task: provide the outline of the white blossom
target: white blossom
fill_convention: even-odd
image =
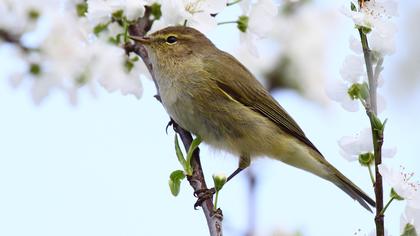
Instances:
[[[248,18],[248,23],[245,32],[240,32],[240,36],[241,46],[249,49],[254,56],[258,56],[258,52],[255,44],[256,40],[266,37],[272,31],[274,23],[276,17],[278,12],[276,4],[271,0],[260,0],[249,7],[249,2],[245,0],[245,4],[241,4],[241,6],[247,6],[242,9],[246,10],[245,14]]]
[[[327,60],[328,42],[330,39],[330,32],[336,30],[337,13],[331,9],[321,9],[311,4],[305,4],[290,14],[278,14],[274,22],[275,26],[270,34],[278,43],[280,47],[282,58],[287,60],[287,70],[282,70],[288,80],[300,82],[296,84],[305,97],[312,101],[317,101],[324,104],[328,102],[328,98],[324,90],[327,76],[328,66]],[[261,56],[258,60],[264,60]]]
[[[372,0],[370,1],[365,1],[363,6],[352,10],[349,6],[343,6],[342,9],[343,14],[351,18],[356,25],[366,27],[372,31],[368,34],[371,49],[383,55],[392,54],[395,50],[395,38],[396,28],[392,21],[391,23],[391,18],[398,15],[398,3],[394,0]],[[358,6],[358,2],[353,2],[353,6]]]
[[[93,46],[94,54],[91,69],[91,74],[92,78],[98,81],[107,91],[112,92],[119,90],[124,95],[130,94],[134,95],[138,98],[140,98],[142,91],[142,86],[140,80],[140,74],[145,72],[144,64],[140,62],[136,63],[129,74],[125,70],[125,62],[127,59],[123,50],[115,46],[98,41]]]
[[[125,12],[124,13],[128,20],[133,20],[144,15],[145,10],[144,5],[146,5],[146,1],[138,0],[120,0],[118,5],[117,8],[121,9]]]
[[[351,136],[345,136],[341,138],[338,142],[340,149],[340,153],[343,157],[349,161],[357,161],[360,154],[364,154],[369,152],[373,152],[373,148],[372,133],[370,128],[366,128],[356,134]],[[382,150],[382,158],[392,158],[396,153],[396,147],[391,148],[383,147]]]
[[[359,100],[353,100],[348,93],[349,88],[355,83],[362,83],[366,81],[365,76],[366,72],[365,71],[364,63],[362,57],[357,55],[348,55],[345,59],[340,70],[340,74],[344,81],[334,81],[330,82],[328,86],[326,91],[328,96],[333,100],[341,104],[342,107],[348,111],[355,112],[359,110]]]
[[[396,25],[392,24],[386,22],[380,21],[375,24],[375,27],[369,35],[369,39],[370,45],[371,50],[381,53],[383,55],[391,54],[395,52],[395,35],[397,31]]]
[[[395,191],[398,195],[402,197],[408,201],[418,201],[418,197],[420,189],[420,182],[413,182],[411,178],[414,176],[414,173],[406,173],[404,167],[400,166],[401,171],[395,171],[394,169],[388,168],[385,164],[380,164],[378,167],[379,171],[383,178]]]
[[[144,6],[148,2],[141,0],[88,0],[87,2],[88,6],[88,10],[87,15],[90,23],[94,26],[101,23],[103,24],[108,22],[111,18],[111,14],[122,9],[124,16],[126,16],[128,20],[133,20],[144,15],[145,10]]]
[[[348,55],[345,59],[342,66],[340,70],[340,74],[344,80],[345,80],[351,84],[360,82],[364,75],[366,74],[364,65],[364,61],[362,57],[360,56],[352,55]]]
[[[12,56],[8,59],[14,62],[14,66],[4,72],[13,87],[19,87],[23,84],[28,84],[34,102],[38,104],[54,90],[60,90],[65,92],[73,104],[77,99],[77,90],[82,86],[86,86],[92,91],[98,82],[109,91],[119,90],[123,94],[130,94],[140,97],[142,92],[142,87],[139,79],[140,74],[148,73],[142,61],[134,62],[135,66],[128,70],[126,64],[128,58],[121,47],[108,43],[104,40],[93,37],[86,19],[76,17],[75,11],[65,11],[57,1],[50,1],[48,7],[39,9],[40,14],[35,22],[30,22],[30,27],[25,27],[20,36],[20,43],[28,50],[22,50],[17,46],[8,46],[11,50],[0,50],[2,59],[7,55]],[[18,2],[23,5],[17,5],[24,10],[26,2],[26,11],[34,6],[26,1]],[[121,33],[121,27],[113,28],[111,23],[109,30],[110,34],[116,34]],[[97,7],[95,14],[100,12]],[[90,1],[91,4],[100,2]],[[127,1],[117,1],[127,3]]]
[[[362,45],[361,44],[360,40],[357,39],[353,36],[352,35],[349,39],[349,44],[350,48],[355,54],[360,55],[363,53]]]
[[[94,26],[101,23],[105,23],[110,20],[112,12],[116,10],[114,6],[110,4],[110,1],[100,0],[88,0],[87,2],[88,6],[87,17],[90,23]]]
[[[363,26],[369,28],[374,28],[378,22],[383,21],[389,20],[391,17],[398,16],[398,3],[394,0],[372,0],[370,1],[364,1],[363,6],[359,9],[352,10],[348,5],[342,7],[343,14],[349,17],[353,20],[356,25]],[[355,6],[359,5],[357,1],[351,2]]]
[[[34,102],[38,104],[49,94],[51,90],[57,88],[69,92],[73,87],[78,86],[76,79],[81,77],[89,60],[84,36],[76,18],[72,15],[61,12],[57,13],[50,11],[43,14],[39,21],[39,26],[32,31],[27,33],[22,36],[22,43],[28,47],[38,49],[27,53],[23,59],[28,63],[26,73],[19,75],[23,78],[27,78],[28,81],[32,81],[31,89]],[[29,73],[30,67],[39,67],[39,74]]]
[[[201,31],[208,31],[216,27],[217,23],[215,17],[211,16],[211,14],[221,12],[226,6],[227,1],[223,0],[214,1],[212,0],[166,0],[161,2],[162,19],[158,25],[168,26],[169,25],[182,25],[186,22],[187,25],[196,28]]]
[[[0,28],[6,30],[11,33],[16,35],[20,35],[26,31],[30,31],[34,29],[37,23],[38,15],[42,15],[52,11],[57,11],[60,5],[54,0],[45,0],[33,1],[23,0],[19,1],[11,0],[0,0]]]
[[[332,80],[334,81],[329,81],[326,88],[326,92],[328,96],[328,97],[337,102],[339,102],[342,107],[346,110],[351,112],[355,112],[359,110],[359,101],[351,99],[351,98],[348,93],[349,85],[343,81],[339,80]]]
[[[355,112],[359,110],[360,102],[357,100],[352,100],[348,92],[351,86],[356,83],[361,83],[359,84],[367,83],[366,69],[365,68],[364,60],[361,55],[355,55],[351,54],[346,57],[344,61],[340,70],[340,74],[344,81],[331,81],[326,89],[327,95],[333,100],[339,103],[346,110],[351,112]],[[384,97],[379,93],[377,93],[377,112],[380,113],[384,111],[386,107],[386,102]],[[380,78],[378,78],[378,86],[381,86],[383,84],[383,80]],[[359,50],[357,48],[351,40],[350,44],[355,50]]]

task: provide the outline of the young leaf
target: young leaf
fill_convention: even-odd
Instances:
[[[384,129],[384,124],[386,123],[382,123],[380,119],[374,114],[372,114],[372,121],[374,129],[379,130],[377,131],[382,131],[383,133]]]
[[[150,7],[151,7],[151,13],[154,17],[154,19],[159,20],[161,18],[162,14],[161,9],[161,5],[157,3],[153,3]]]
[[[184,158],[183,154],[179,145],[179,143],[178,138],[176,133],[175,136],[175,149],[177,157],[179,162],[182,166],[185,171],[187,168],[186,162]]]
[[[80,17],[82,17],[86,16],[88,10],[88,6],[87,2],[83,2],[76,5],[76,9],[77,15]]]
[[[197,136],[196,139],[193,140],[187,153],[186,164],[186,169],[187,175],[192,175],[192,170],[190,162],[192,157],[193,152],[194,152],[201,142],[201,137]]]
[[[357,9],[354,3],[352,1],[351,3],[351,11],[357,11]]]
[[[99,24],[95,26],[93,30],[94,34],[97,36],[103,31],[104,31],[108,28],[108,24]]]
[[[170,174],[170,178],[168,182],[171,192],[173,196],[177,196],[179,194],[180,190],[180,186],[181,182],[185,177],[184,171],[180,170],[175,170]]]

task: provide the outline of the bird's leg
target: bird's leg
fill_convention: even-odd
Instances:
[[[215,187],[208,189],[201,189],[194,192],[194,197],[195,195],[198,199],[194,205],[195,210],[198,206],[201,206],[204,201],[208,199],[212,198],[215,193]],[[226,183],[243,170],[250,166],[250,156],[248,155],[241,155],[239,159],[239,163],[238,167],[233,173],[229,175],[226,181]]]
[[[250,166],[250,159],[249,155],[243,155],[241,156],[240,156],[238,168],[228,177],[226,182],[228,182],[230,180],[239,173],[243,170]]]

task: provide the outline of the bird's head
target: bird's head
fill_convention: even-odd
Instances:
[[[174,26],[165,28],[147,36],[142,37],[130,36],[131,39],[145,46],[149,54],[159,60],[174,58],[182,60],[184,56],[185,58],[192,54],[205,54],[214,48],[215,48],[212,42],[203,34],[194,28],[182,26]]]

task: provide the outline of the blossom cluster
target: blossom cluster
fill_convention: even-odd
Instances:
[[[121,47],[128,42],[127,27],[139,18],[144,16],[146,6],[152,8],[152,31],[172,25],[184,25],[194,27],[204,32],[212,31],[221,21],[217,16],[227,7],[239,2],[243,13],[236,22],[242,42],[256,55],[258,54],[254,44],[256,39],[267,36],[272,27],[272,19],[277,15],[277,9],[272,0],[260,0],[255,3],[249,0],[228,2],[224,0],[219,1],[203,0],[84,0],[43,0],[35,2],[27,0],[18,1],[4,0],[0,2],[0,60],[3,65],[9,64],[14,65],[4,69],[2,73],[14,87],[29,85],[34,102],[38,104],[53,90],[61,90],[68,94],[71,102],[76,103],[78,90],[83,87],[94,92],[98,83],[110,92],[119,91],[123,94],[130,94],[140,97],[142,92],[140,76],[149,74],[143,63],[135,56],[128,57]]]
[[[0,11],[2,19],[0,25],[0,30],[14,39],[13,43],[2,44],[4,52],[1,59],[8,60],[8,64],[19,65],[9,69],[6,75],[12,85],[16,87],[25,84],[29,84],[34,103],[40,103],[52,90],[61,90],[68,94],[69,98],[72,103],[76,102],[77,96],[77,90],[81,87],[86,87],[94,91],[96,81],[110,91],[119,90],[124,94],[131,94],[140,97],[142,89],[137,69],[127,68],[127,62],[130,60],[118,46],[94,38],[89,29],[88,23],[85,17],[78,17],[75,2],[46,0],[39,1],[35,4],[30,1],[13,1],[5,0],[0,3]]]
[[[367,110],[372,109],[371,104],[372,97],[370,86],[381,87],[383,81],[380,75],[383,58],[395,52],[395,35],[397,30],[392,21],[392,17],[397,16],[398,3],[394,0],[372,0],[353,2],[342,8],[343,14],[352,19],[360,37],[360,41],[354,37],[350,37],[350,46],[352,53],[346,57],[340,70],[340,74],[343,80],[331,84],[327,91],[330,98],[340,103],[343,108],[351,112],[357,111],[361,103]],[[397,171],[382,163],[377,167],[385,182],[391,186],[391,200],[407,200],[405,212],[401,215],[401,232],[408,232],[409,227],[413,227],[418,233],[420,229],[420,183],[413,180],[414,173],[407,173],[404,167]],[[362,165],[370,167],[374,162],[374,144],[377,140],[372,138],[372,131],[379,128],[372,123],[373,128],[365,128],[356,135],[345,136],[339,140],[340,152],[344,158],[350,161],[358,160]],[[393,157],[396,153],[396,147],[392,148],[382,148],[382,157]],[[377,93],[377,113],[383,111],[385,102],[381,95]],[[376,115],[372,115],[380,124],[381,133],[385,124],[376,117]],[[369,78],[367,69],[370,64],[373,71]]]
[[[395,35],[397,31],[395,25],[392,21],[392,17],[397,16],[398,6],[396,0],[373,0],[371,1],[364,1],[362,6],[356,1],[347,6],[343,6],[342,11],[344,15],[352,19],[357,28],[367,35],[369,43],[369,47],[374,57],[372,62],[375,66],[384,56],[393,54],[395,50]],[[343,80],[331,84],[327,92],[330,97],[341,104],[344,109],[353,112],[358,111],[359,107],[359,103],[352,94],[350,90],[354,84],[363,84],[367,82],[366,70],[364,66],[362,43],[352,36],[349,43],[353,54],[348,55],[345,60],[340,71],[341,76]],[[378,112],[384,111],[385,106],[385,101],[381,95],[378,95]],[[378,85],[382,86],[382,80],[378,74]]]

